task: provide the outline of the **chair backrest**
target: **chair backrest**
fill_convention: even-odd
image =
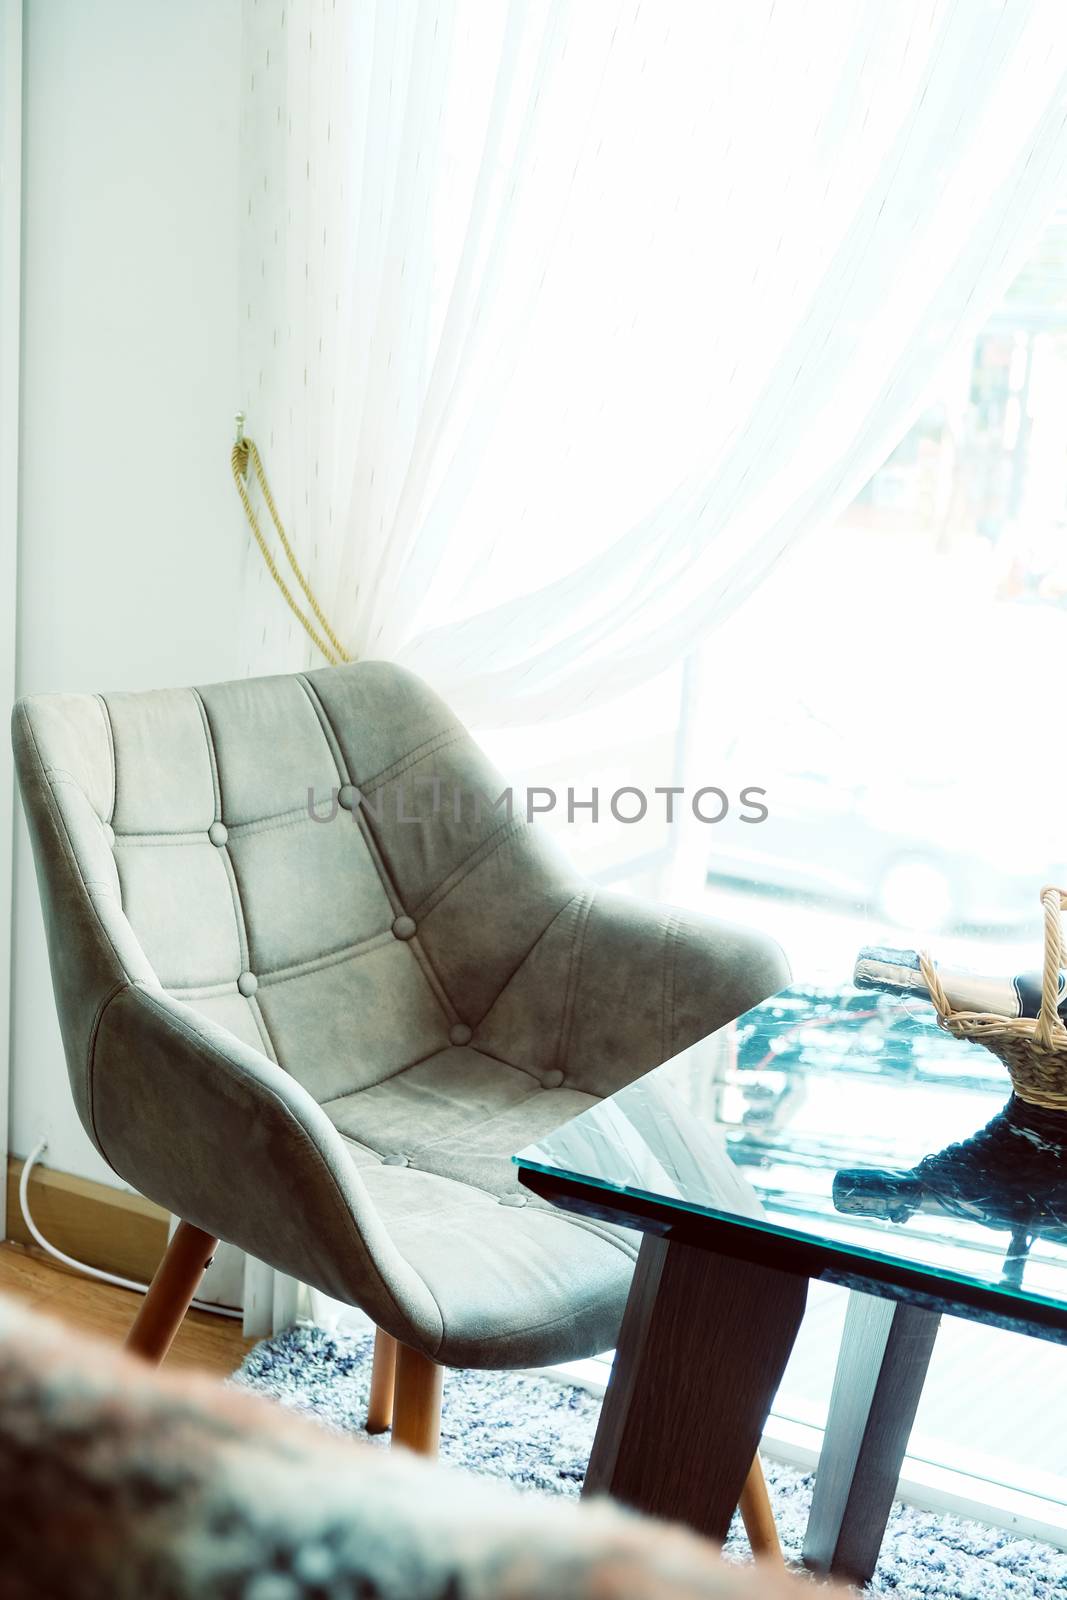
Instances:
[[[16,705],[12,733],[34,850],[67,1062],[78,1110],[91,1135],[91,1053],[95,1025],[110,996],[130,983],[160,986],[284,1066],[322,1103],[385,1078],[406,1065],[468,1036],[540,935],[576,891],[576,879],[543,838],[499,800],[505,785],[438,697],[404,669],[374,662],[290,676],[136,694],[33,696]]]

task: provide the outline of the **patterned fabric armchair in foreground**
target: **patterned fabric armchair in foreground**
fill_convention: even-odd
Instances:
[[[0,1591],[6,1600],[367,1600],[683,1600],[792,1600],[811,1594],[810,1584],[766,1563],[746,1567],[721,1559],[708,1541],[613,1507],[515,1491],[508,1486],[342,1438],[281,1407],[204,1378],[157,1372],[59,1324],[0,1299]]]
[[[37,867],[70,1079],[80,1116],[96,1147],[121,1177],[183,1219],[130,1337],[133,1349],[161,1360],[218,1237],[370,1314],[380,1331],[370,1424],[427,1453],[435,1449],[442,1366],[527,1367],[590,1355],[614,1344],[637,1249],[628,1232],[560,1213],[518,1188],[510,1155],[781,987],[787,975],[777,947],[749,933],[588,888],[524,816],[493,805],[505,786],[446,707],[409,672],[374,662],[292,676],[143,694],[32,696],[14,708],[14,745]]]

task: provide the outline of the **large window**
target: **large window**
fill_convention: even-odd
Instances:
[[[929,946],[940,959],[993,973],[1035,971],[1042,961],[1038,891],[1046,882],[1067,883],[1067,757],[1058,714],[1067,644],[1067,216],[1055,217],[1038,250],[972,344],[946,370],[923,415],[842,517],[799,548],[707,648],[700,664],[698,766],[767,787],[768,820],[747,828],[730,818],[708,831],[706,905],[714,913],[763,928],[779,937],[798,977],[846,983],[861,945]],[[952,1319],[944,1322],[912,1441],[911,1477],[931,1483],[945,1467],[970,1479],[974,1507],[1067,1532],[1067,1479],[1062,1442],[1067,1413],[1067,1350]],[[817,1427],[824,1422],[844,1295],[818,1291],[775,1409],[786,1422]]]
[[[921,417],[843,516],[802,543],[690,663],[626,700],[555,725],[489,740],[510,778],[551,787],[557,802],[544,819],[588,871],[610,883],[683,901],[776,936],[799,979],[846,985],[862,945],[929,946],[940,959],[996,974],[1035,970],[1042,959],[1038,890],[1049,881],[1067,884],[1067,761],[1059,711],[1067,641],[1067,211],[1063,212],[984,328],[944,372]],[[1063,1447],[1067,1397],[1067,1350],[950,1318],[943,1326],[912,1442],[907,1476],[925,1497],[1067,1537],[1067,1491]],[[814,1287],[804,1331],[779,1396],[772,1434],[817,1442],[829,1399],[845,1293]],[[619,823],[606,801],[621,784],[649,790],[670,783],[720,786],[731,798],[750,785],[766,789],[767,820],[746,824],[736,803],[719,824],[666,827],[658,804],[640,824]],[[567,818],[567,787],[587,796],[593,784],[601,791],[600,817]]]
[[[933,941],[942,955],[999,970],[1036,964],[1037,889],[1067,874],[1067,833],[1062,790],[1067,764],[1057,733],[1058,684],[1067,642],[1067,212],[1052,223],[1038,252],[970,347],[946,371],[924,414],[843,516],[799,548],[708,647],[702,662],[703,763],[726,762],[737,778],[767,785],[770,814],[763,827],[743,829],[727,818],[708,845],[715,905],[774,926],[808,975],[840,976],[843,960],[859,943]]]

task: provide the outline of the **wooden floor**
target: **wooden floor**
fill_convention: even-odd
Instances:
[[[34,1250],[9,1242],[0,1244],[0,1293],[24,1301],[38,1311],[113,1343],[120,1343],[133,1320],[141,1296],[70,1271]],[[169,1367],[201,1370],[226,1377],[236,1369],[253,1341],[243,1338],[240,1321],[193,1310],[188,1314],[165,1364]]]

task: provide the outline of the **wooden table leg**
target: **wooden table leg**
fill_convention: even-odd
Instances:
[[[808,1279],[647,1235],[643,1240],[583,1492],[607,1492],[630,1506],[661,1517],[680,1520],[713,1539],[723,1541],[753,1465],[764,1424],[803,1317]]]
[[[853,1291],[850,1297],[804,1545],[804,1562],[811,1568],[863,1584],[873,1575],[940,1321],[938,1314],[913,1305]]]

